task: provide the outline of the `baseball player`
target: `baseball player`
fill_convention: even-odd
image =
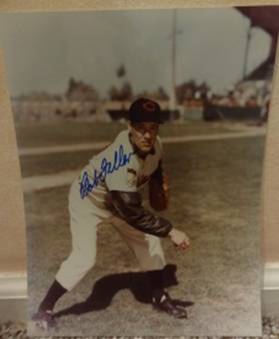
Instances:
[[[163,270],[165,266],[165,260],[160,241],[161,237],[169,238],[179,249],[186,249],[190,245],[189,240],[185,233],[173,227],[169,221],[144,208],[139,190],[143,185],[149,182],[149,198],[151,206],[155,209],[162,210],[167,207],[168,197],[168,187],[162,168],[162,148],[158,133],[161,116],[160,106],[150,99],[140,98],[133,102],[129,110],[129,122],[128,129],[121,132],[111,144],[91,159],[71,185],[69,197],[70,226],[72,238],[72,251],[69,256],[62,264],[52,284],[33,319],[40,322],[42,327],[50,327],[55,325],[55,321],[53,309],[58,299],[67,292],[72,290],[94,265],[96,254],[96,236],[98,224],[105,221],[111,223],[117,230],[134,253],[139,263],[141,269],[149,278],[153,306],[158,309],[178,318],[186,318],[187,314],[185,309],[169,296],[163,288]]]

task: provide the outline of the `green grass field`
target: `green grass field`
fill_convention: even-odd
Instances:
[[[78,152],[71,152],[47,154],[42,155],[30,156],[24,156],[20,157],[21,173],[23,177],[29,177],[37,175],[52,174],[69,170],[73,170],[78,169],[86,165],[88,161],[97,151],[82,151]]]
[[[256,329],[255,324],[260,324],[260,282],[259,259],[260,237],[259,210],[264,138],[254,138],[196,142],[165,145],[165,167],[170,176],[172,198],[170,208],[162,214],[169,218],[175,226],[187,232],[192,242],[190,250],[186,253],[177,251],[167,239],[163,239],[163,245],[168,262],[178,265],[178,277],[180,284],[170,289],[172,295],[196,303],[189,311],[189,319],[183,321],[170,318],[166,315],[153,311],[151,305],[136,301],[129,289],[122,290],[114,297],[110,306],[103,310],[76,315],[69,315],[59,319],[59,327],[56,332],[49,335],[121,335],[156,335],[160,336],[195,335],[227,335],[250,334]],[[29,312],[32,314],[52,281],[59,266],[69,253],[71,245],[67,206],[68,186],[25,194],[28,241]],[[64,296],[57,305],[57,310],[61,310],[87,298],[96,282],[105,275],[130,271],[135,269],[136,261],[125,244],[115,230],[109,225],[104,224],[99,227],[97,264],[82,282],[70,293]],[[38,157],[38,165],[31,159],[22,162],[23,173],[28,174],[32,166],[37,166],[35,171],[41,172],[42,166],[51,173],[61,170],[81,167],[88,159],[89,152],[67,154],[60,154],[55,161],[47,156]]]
[[[63,123],[32,125],[23,125],[17,126],[17,137],[19,148],[28,147],[51,146],[85,143],[88,142],[108,141],[113,139],[126,125],[118,123],[96,123],[74,122],[67,121]],[[20,157],[22,177],[27,177],[38,175],[48,174],[70,170],[77,169],[86,164],[87,162],[97,151],[87,151],[54,153],[46,155],[26,155]],[[203,135],[233,132],[233,131],[219,123],[208,123],[201,121],[189,121],[188,123],[182,124],[165,124],[161,126],[160,133],[160,137],[174,137],[188,135]]]
[[[119,132],[125,128],[126,124],[117,123],[85,122],[76,122],[64,121],[54,123],[19,125],[16,126],[17,140],[19,148],[28,147],[50,146],[63,145],[112,140]],[[188,123],[180,124],[173,124],[167,123],[162,125],[160,129],[160,133],[161,137],[168,136],[195,135],[224,133],[232,130],[222,126],[220,123],[208,123],[201,121],[189,121]]]

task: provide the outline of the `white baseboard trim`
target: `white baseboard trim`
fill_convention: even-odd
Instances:
[[[15,299],[27,299],[27,278],[26,273],[10,273],[6,272],[4,273],[0,273],[0,300]]]
[[[26,273],[17,273],[19,274],[11,273],[0,273],[0,299],[27,299],[27,278]],[[266,263],[264,269],[264,282],[263,291],[279,291],[279,263]]]
[[[266,263],[264,267],[264,285],[263,290],[278,290],[279,292],[279,263]]]

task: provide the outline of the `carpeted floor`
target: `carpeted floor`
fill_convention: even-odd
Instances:
[[[26,333],[26,329],[24,324],[9,322],[0,324],[0,339],[27,339],[28,337]],[[279,317],[274,317],[270,318],[263,318],[263,337],[252,337],[258,339],[262,338],[265,339],[279,339]],[[51,338],[61,339],[74,338],[82,338],[80,337],[40,337],[41,339],[46,338],[44,339]],[[240,339],[245,337],[224,337],[222,338],[233,339],[233,338]],[[220,337],[202,337],[202,339],[211,339],[209,338],[216,339]],[[89,339],[94,337],[81,337],[84,339]],[[190,337],[193,338],[200,338],[198,337]],[[138,336],[137,339],[141,339]],[[185,338],[191,338],[189,337],[183,337]],[[119,339],[122,337],[118,337]],[[178,337],[181,339],[182,337]]]

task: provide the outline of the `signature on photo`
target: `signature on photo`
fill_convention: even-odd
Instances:
[[[99,172],[94,168],[94,175],[91,180],[86,170],[83,174],[80,184],[80,195],[82,199],[86,197],[90,192],[92,192],[95,187],[97,187],[100,181],[104,181],[107,175],[112,173],[116,171],[130,162],[130,159],[133,152],[125,155],[124,150],[122,143],[119,147],[119,149],[114,152],[114,159],[112,163],[105,158],[103,158],[101,162],[101,166]]]

